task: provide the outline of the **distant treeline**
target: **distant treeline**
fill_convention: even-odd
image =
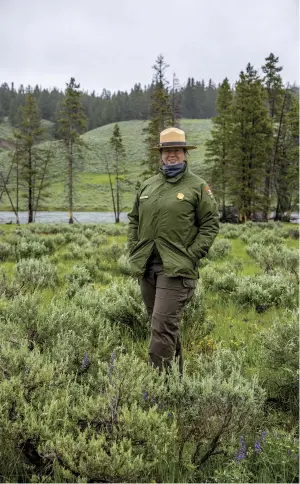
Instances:
[[[131,120],[149,120],[149,110],[154,83],[143,88],[138,82],[130,91],[119,91],[113,94],[105,88],[99,96],[94,92],[83,92],[82,101],[88,121],[87,131],[110,123]],[[56,122],[61,103],[64,99],[64,92],[55,88],[51,90],[42,88],[36,85],[36,87],[20,85],[17,90],[12,82],[9,86],[5,81],[0,88],[0,121],[7,116],[12,126],[17,127],[20,120],[20,107],[24,106],[26,93],[32,92],[36,99],[42,119]],[[177,78],[169,88],[169,92],[175,94],[180,110],[180,116],[186,118],[210,119],[216,115],[216,103],[218,88],[211,79],[206,86],[204,80],[198,82],[193,78],[189,78],[185,86],[180,88]]]

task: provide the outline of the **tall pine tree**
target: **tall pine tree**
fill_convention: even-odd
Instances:
[[[212,119],[212,124],[211,139],[206,142],[206,152],[205,156],[206,160],[210,166],[209,171],[209,178],[213,184],[214,193],[219,201],[222,213],[221,220],[226,221],[226,203],[228,196],[229,175],[231,167],[230,149],[232,141],[232,132],[233,128],[232,109],[233,95],[227,78],[225,78],[219,89],[217,101],[217,116]]]
[[[69,83],[66,84],[65,97],[59,115],[59,134],[65,146],[68,166],[68,194],[69,216],[69,223],[72,224],[74,222],[73,217],[73,201],[74,179],[74,170],[76,167],[76,155],[78,154],[78,150],[84,144],[80,136],[85,131],[87,120],[82,103],[81,98],[82,94],[80,90],[80,84],[76,84],[75,79],[71,78]]]
[[[274,182],[277,199],[276,206],[275,220],[280,220],[289,221],[292,210],[295,210],[299,200],[299,102],[287,89],[283,98],[281,112],[279,118],[279,122],[278,135],[276,140]]]
[[[144,133],[146,133],[146,145],[148,149],[148,153],[145,162],[146,168],[143,173],[143,177],[145,178],[158,172],[159,167],[157,161],[157,153],[153,153],[150,148],[157,144],[159,140],[159,133],[172,125],[172,100],[169,92],[168,85],[165,75],[166,70],[169,66],[166,63],[162,54],[160,54],[156,60],[156,62],[153,67],[154,71],[153,87],[149,112],[149,122],[148,127],[144,129]]]
[[[233,112],[233,140],[230,154],[232,162],[232,168],[230,172],[231,180],[230,184],[231,198],[238,209],[240,222],[244,222],[256,216],[263,208],[263,190],[266,160],[270,152],[270,148],[272,145],[272,126],[270,121],[266,104],[265,91],[261,81],[250,62],[246,67],[246,72],[241,72],[240,77],[236,85],[236,91]]]
[[[25,98],[25,105],[20,111],[20,120],[19,129],[15,131],[16,144],[17,174],[17,193],[19,189],[19,180],[27,203],[28,217],[28,223],[34,222],[34,213],[37,209],[37,203],[40,198],[41,188],[41,184],[45,179],[45,173],[46,165],[42,158],[42,152],[36,149],[36,145],[40,141],[43,130],[41,126],[41,120],[35,98],[32,93],[28,93]],[[18,207],[18,199],[17,204]]]
[[[108,171],[111,191],[115,220],[116,224],[120,222],[121,204],[122,191],[121,180],[121,176],[124,171],[123,166],[124,168],[125,149],[123,143],[119,125],[115,124],[112,136],[110,140],[110,145],[112,153],[113,160],[110,168],[108,165]],[[112,173],[115,177],[115,190],[113,187]]]
[[[264,203],[263,216],[265,220],[268,220],[271,208],[271,202],[274,185],[274,176],[276,169],[276,161],[278,158],[278,141],[280,136],[281,126],[280,120],[283,120],[281,107],[284,103],[284,92],[282,80],[280,73],[282,71],[282,67],[278,65],[279,59],[272,53],[265,59],[266,63],[261,67],[265,75],[263,79],[264,84],[267,94],[267,101],[270,119],[271,119],[274,136],[272,145],[266,163],[265,177],[264,194]]]

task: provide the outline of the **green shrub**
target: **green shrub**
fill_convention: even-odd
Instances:
[[[270,246],[271,245],[278,245],[282,244],[282,239],[275,233],[270,231],[266,231],[262,233],[261,233],[258,240],[259,240],[259,243],[264,246],[266,245]]]
[[[10,244],[9,244],[5,242],[0,242],[0,261],[4,261],[8,259],[11,255],[11,248]]]
[[[282,260],[282,264],[285,270],[295,275],[299,283],[299,250],[287,249],[289,248],[284,247],[282,252],[283,256]]]
[[[96,233],[91,237],[90,241],[93,246],[100,247],[107,244],[108,242],[108,238],[102,235]]]
[[[4,270],[0,267],[0,297],[8,298],[13,298],[18,295],[21,290],[21,285],[17,283],[17,282],[13,280],[11,281],[7,276]]]
[[[86,253],[89,248],[90,250],[90,247],[88,243],[86,246],[81,246],[74,242],[70,242],[65,248],[64,251],[60,254],[62,258],[63,259],[67,260],[72,259],[82,260],[86,258]],[[91,248],[93,252],[95,251]]]
[[[65,275],[65,277],[66,281],[70,284],[72,284],[76,283],[77,286],[80,287],[93,281],[90,273],[86,267],[84,266],[75,265],[70,273]]]
[[[272,245],[272,244],[265,246],[259,243],[255,243],[248,246],[246,250],[249,255],[254,259],[265,272],[269,272],[277,268],[280,269],[284,269],[289,272],[293,274],[298,278],[299,270],[299,251],[297,250],[289,249],[284,246]]]
[[[265,394],[258,384],[257,379],[247,380],[243,375],[241,369],[241,360],[239,355],[234,356],[230,350],[217,350],[210,359],[203,355],[198,356],[190,363],[192,371],[189,371],[189,363],[181,380],[172,375],[168,383],[169,390],[165,401],[174,411],[178,424],[178,456],[179,462],[194,466],[201,471],[201,466],[217,452],[222,451],[229,443],[234,435],[251,428],[261,418]]]
[[[293,239],[299,239],[299,228],[295,227],[296,228],[290,228],[289,231],[289,237],[291,237]]]
[[[133,355],[117,358],[113,352],[109,364],[100,362],[92,379],[87,376],[83,384],[74,378],[69,379],[59,358],[52,361],[36,350],[22,356],[23,362],[20,373],[0,384],[0,405],[3,410],[0,415],[0,426],[6,438],[15,448],[14,455],[18,447],[32,465],[22,468],[25,473],[25,480],[60,482],[87,481],[148,482],[152,479],[163,481],[169,464],[174,462],[176,439],[176,422],[169,418],[167,408],[164,412],[154,403],[150,406],[143,396],[145,385],[151,390],[155,385],[157,391],[164,382],[145,364],[141,364]],[[13,479],[18,480],[19,476],[14,475],[6,476],[7,469],[0,469],[6,480]],[[11,348],[5,346],[5,360],[11,359]]]
[[[136,281],[131,278],[127,278],[126,281],[120,280],[109,285],[103,290],[102,308],[103,314],[110,322],[120,324],[130,328],[134,336],[145,336],[149,334],[150,326],[143,301],[142,300],[140,289]]]
[[[272,244],[265,246],[257,242],[247,246],[246,250],[249,255],[254,259],[265,272],[269,272],[270,270],[275,268],[282,264],[283,252],[282,248]]]
[[[58,233],[54,235],[53,234],[52,239],[53,243],[58,246],[64,245],[66,242],[64,234]]]
[[[247,276],[239,278],[234,294],[234,298],[240,305],[248,305],[263,306],[266,308],[272,305],[279,306],[286,308],[293,308],[297,303],[296,289],[295,285],[291,279],[287,277],[283,277],[282,274],[277,274],[271,275],[263,274],[265,275]]]
[[[14,257],[18,262],[22,259],[29,258],[37,259],[49,254],[51,251],[47,248],[45,244],[39,241],[28,241],[22,238],[17,245],[14,246]]]
[[[260,432],[255,439],[246,439],[241,435],[239,448],[236,449],[236,454],[229,463],[225,463],[222,467],[214,471],[213,482],[248,483],[298,482],[298,469],[299,443],[294,434],[281,429],[268,430],[268,429]]]
[[[130,275],[132,274],[131,267],[129,261],[128,256],[123,254],[118,260],[118,267],[121,273],[126,275]]]
[[[116,262],[122,254],[123,252],[123,248],[119,245],[117,243],[113,243],[111,246],[107,247],[101,249],[100,256],[101,256],[107,261],[112,261]]]
[[[208,258],[213,260],[225,258],[231,251],[232,250],[232,246],[230,242],[224,239],[217,239],[214,243],[210,249],[208,253]]]
[[[228,224],[223,224],[221,225],[220,234],[222,234],[224,238],[229,238],[227,239],[233,238],[237,238],[240,236],[241,232],[239,226]]]
[[[258,334],[257,338],[261,352],[260,371],[260,378],[264,387],[267,388],[270,398],[278,402],[283,409],[291,411],[293,415],[297,417],[299,406],[299,314],[295,310],[294,312],[286,311],[282,318],[275,320],[270,328]]]
[[[184,308],[181,320],[182,334],[183,343],[184,347],[188,346],[192,346],[198,341],[209,335],[214,327],[212,323],[206,320],[206,315],[204,299],[204,292],[202,283],[199,280],[194,294],[191,300]]]
[[[58,280],[56,266],[46,257],[39,259],[29,259],[21,260],[16,264],[15,279],[18,283],[22,284],[26,289],[33,289],[51,287],[56,287]]]
[[[201,274],[201,278],[204,286],[206,290],[219,291],[225,293],[235,293],[238,283],[238,279],[236,273],[229,267],[220,273],[215,266],[209,265],[202,269]]]

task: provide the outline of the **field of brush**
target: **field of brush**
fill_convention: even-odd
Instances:
[[[251,223],[238,226],[224,224],[207,258],[201,261],[196,294],[184,311],[181,325],[185,364],[184,376],[180,378],[175,364],[170,375],[160,375],[146,363],[150,329],[137,280],[132,277],[127,257],[127,225],[94,225],[40,224],[18,227],[0,226],[0,482],[260,482],[298,482],[298,409],[299,397],[298,344],[298,227],[291,224]]]
[[[110,159],[109,141],[113,132],[114,124],[110,124],[85,133],[82,138],[85,143],[85,147],[77,158],[77,165],[74,186],[74,211],[112,211],[113,207],[110,190],[106,161]],[[146,121],[126,121],[118,123],[126,152],[126,157],[122,163],[124,168],[122,206],[123,211],[130,210],[134,199],[136,184],[144,168],[142,162],[145,158],[146,150],[144,141],[145,137],[142,131],[147,125]],[[39,149],[47,153],[50,148],[51,158],[50,170],[51,176],[48,199],[41,204],[40,210],[63,210],[67,208],[67,162],[62,144],[57,141],[47,141],[39,145]],[[180,126],[186,131],[187,139],[190,143],[195,143],[200,149],[190,152],[189,163],[192,171],[201,176],[205,173],[204,152],[204,143],[210,136],[211,120],[199,120],[183,119]],[[4,167],[4,174],[8,172],[13,152],[5,151],[0,152],[0,166]],[[12,131],[7,123],[1,123],[0,128],[0,139],[10,139]],[[0,210],[11,210],[8,198],[5,194],[0,202]],[[14,188],[15,181],[12,175],[9,185],[14,200]],[[20,210],[26,210],[25,200],[21,200]],[[47,121],[44,126],[49,130]]]

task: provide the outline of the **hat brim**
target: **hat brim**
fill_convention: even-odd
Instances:
[[[150,150],[155,151],[159,151],[163,149],[164,148],[182,148],[186,150],[190,150],[197,149],[197,146],[191,145],[174,145],[171,147],[172,146],[167,147],[169,146],[161,147],[163,146],[157,146],[150,148]]]

